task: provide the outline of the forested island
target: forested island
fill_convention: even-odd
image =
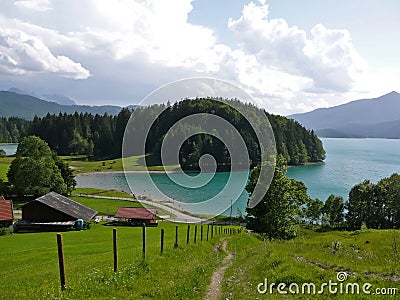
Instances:
[[[48,114],[43,118],[36,117],[31,121],[15,117],[5,118],[0,118],[0,142],[19,142],[24,136],[35,135],[45,140],[58,155],[86,155],[92,158],[114,158],[121,157],[121,147],[125,128],[132,113],[130,109],[124,108],[117,115],[80,113],[70,114]],[[165,134],[172,125],[183,117],[199,113],[207,113],[217,115],[229,121],[240,133],[250,151],[249,156],[255,166],[258,162],[259,151],[256,137],[250,125],[240,113],[232,107],[239,105],[244,109],[255,109],[252,105],[243,103],[237,100],[228,100],[233,105],[228,105],[214,99],[202,98],[200,99],[186,99],[172,105],[167,104],[136,108],[136,114],[143,118],[148,118],[161,108],[163,112],[153,125],[147,139],[146,147],[151,159],[151,163],[155,164],[159,162],[159,148]],[[314,132],[306,129],[297,122],[284,117],[271,114],[264,111],[268,118],[274,133],[277,150],[277,153],[282,155],[290,165],[299,165],[314,162],[321,162],[326,158],[322,143]],[[228,164],[229,156],[223,144],[217,139],[205,134],[200,134],[187,140],[181,148],[182,166],[188,168],[195,168],[200,156],[206,153],[210,153],[217,158],[218,164]]]

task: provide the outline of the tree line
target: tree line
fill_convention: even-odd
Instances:
[[[357,230],[364,228],[375,229],[400,229],[400,175],[395,173],[389,177],[381,179],[376,185],[368,180],[353,186],[349,193],[349,197],[346,202],[342,196],[330,195],[325,202],[318,199],[313,199],[307,195],[307,189],[304,183],[287,177],[287,160],[279,154],[275,170],[274,177],[266,194],[254,208],[247,208],[247,227],[265,235],[271,239],[290,239],[296,237],[297,227],[301,224],[307,224],[318,225],[322,229]],[[252,194],[259,175],[259,166],[252,170],[249,182],[246,188],[248,192]]]
[[[333,195],[329,196],[325,203],[317,199],[310,201],[304,211],[306,218],[313,223],[318,223],[327,224],[334,227],[340,227],[352,230],[360,229],[362,226],[373,229],[383,229],[400,228],[400,175],[394,172],[390,177],[384,178],[375,184],[368,180],[366,180],[353,186],[349,193],[349,197],[347,201],[343,201],[343,197]]]
[[[260,163],[260,148],[254,127],[271,126],[276,141],[277,153],[282,154],[290,165],[304,164],[308,162],[321,162],[326,158],[322,143],[313,131],[308,130],[295,121],[281,116],[272,115],[249,104],[234,99],[229,101],[219,98],[200,98],[183,100],[172,105],[167,104],[136,108],[135,117],[141,120],[151,119],[157,116],[147,137],[146,152],[153,154],[147,158],[149,164],[160,164],[161,160],[160,156],[163,139],[167,134],[178,137],[195,130],[205,130],[209,121],[207,117],[197,123],[182,123],[171,131],[170,128],[180,120],[186,117],[204,113],[218,116],[230,122],[244,140],[253,167]],[[180,164],[186,169],[197,169],[200,157],[205,154],[210,154],[216,159],[218,166],[226,166],[231,164],[229,152],[225,144],[217,137],[209,134],[197,134],[185,140],[180,150]],[[225,129],[225,131],[221,136],[226,137],[235,144],[237,137],[234,131]],[[140,134],[142,125],[138,121],[135,134]],[[252,124],[246,119],[245,115],[251,115]],[[265,116],[267,115],[270,125],[265,123]],[[218,128],[215,129],[218,136]],[[140,154],[140,148],[136,154]]]
[[[36,116],[31,122],[18,118],[0,118],[0,142],[19,142],[24,137],[31,135],[37,136],[46,141],[51,148],[59,155],[86,155],[101,158],[112,158],[121,157],[121,147],[125,128],[133,111],[125,108],[117,115],[93,115],[88,113],[62,114],[55,115],[49,114],[41,118]],[[259,147],[254,131],[244,117],[234,107],[240,106],[241,110],[249,111],[254,110],[254,106],[235,100],[230,100],[225,103],[209,98],[202,98],[198,99],[183,100],[172,105],[167,104],[136,108],[135,115],[144,120],[153,118],[158,112],[163,111],[153,124],[147,138],[146,151],[152,155],[148,156],[149,164],[158,164],[160,160],[160,148],[166,133],[171,126],[182,118],[197,113],[207,113],[219,116],[229,121],[238,130],[245,141],[249,154],[254,166],[258,163]],[[276,141],[277,152],[283,155],[289,164],[295,165],[325,160],[325,153],[322,143],[313,131],[308,130],[295,121],[281,116],[272,115],[264,111],[270,121]],[[204,134],[200,134],[188,139],[182,146],[180,154],[180,163],[185,169],[197,168],[199,159],[205,153],[211,154],[216,158],[219,165],[229,165],[229,156],[225,145],[217,138]],[[189,128],[181,128],[175,134],[180,134]]]

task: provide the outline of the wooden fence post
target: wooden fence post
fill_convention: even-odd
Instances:
[[[178,226],[176,226],[175,235],[175,241],[174,248],[178,248],[179,244],[178,246]]]
[[[209,224],[207,224],[207,230],[206,239],[208,242],[209,236]]]
[[[163,253],[164,247],[164,230],[162,227],[161,232],[161,254]]]
[[[114,272],[116,272],[118,267],[118,261],[117,244],[117,229],[115,228],[113,228],[113,245],[114,261]]]
[[[62,240],[62,236],[59,232],[57,235],[58,254],[59,262],[60,279],[61,285],[61,289],[63,292],[66,288],[66,279],[65,274],[64,257]]]
[[[143,259],[147,258],[146,257],[146,225],[144,222],[142,225],[142,245]]]
[[[212,224],[211,227],[211,239],[213,239],[214,228]]]
[[[197,225],[195,225],[194,236],[194,243],[196,243],[197,237]]]
[[[187,230],[187,245],[189,243],[190,233],[190,225],[188,225]]]

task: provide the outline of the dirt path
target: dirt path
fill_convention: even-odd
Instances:
[[[226,269],[230,266],[233,255],[226,249],[227,243],[226,239],[225,241],[224,239],[222,246],[222,250],[228,254],[223,260],[221,266],[217,268],[214,272],[212,276],[210,285],[208,286],[206,296],[203,298],[206,300],[217,300],[220,298],[221,292],[221,285],[224,278],[224,274]],[[216,251],[220,251],[219,247]]]

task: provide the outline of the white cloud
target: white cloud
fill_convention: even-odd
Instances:
[[[42,40],[35,36],[26,33],[19,30],[1,27],[0,30],[0,51],[1,65],[3,69],[13,74],[23,74],[35,72],[46,72],[55,73],[67,78],[80,79],[87,79],[91,74],[79,63],[73,61],[68,57],[61,55],[54,55],[44,43]]]
[[[40,11],[46,11],[51,10],[51,5],[50,0],[21,0],[19,1],[15,1],[14,4],[15,6],[26,9],[30,9]]]
[[[235,20],[229,19],[228,26],[236,35],[240,49],[247,53],[255,55],[260,65],[276,69],[289,74],[308,78],[312,80],[312,84],[309,88],[315,91],[339,91],[344,92],[350,90],[357,75],[365,69],[365,65],[352,43],[349,33],[345,30],[330,30],[319,24],[311,30],[311,39],[307,38],[307,33],[295,26],[290,27],[284,19],[268,19],[269,11],[268,5],[257,5],[250,3],[244,7],[241,18]]]
[[[227,30],[233,31],[235,40],[229,44],[222,44],[213,30],[204,26],[192,24],[187,20],[192,8],[192,0],[150,0],[146,1],[122,0],[56,0],[37,0],[33,1],[16,1],[13,6],[0,2],[0,9],[5,17],[0,17],[0,73],[24,75],[30,83],[29,74],[46,74],[52,84],[68,95],[87,103],[91,100],[116,103],[134,104],[153,89],[168,82],[191,76],[212,76],[238,84],[251,95],[257,98],[271,111],[286,114],[307,110],[344,100],[356,91],[367,87],[359,81],[371,83],[372,79],[365,72],[366,65],[354,47],[348,30],[329,29],[319,23],[309,32],[295,26],[289,26],[285,19],[269,17],[269,8],[265,0],[245,5],[239,18],[229,20]],[[90,79],[66,84],[64,78],[86,79],[91,75]],[[29,13],[28,8],[32,10],[47,10],[45,14]]]

